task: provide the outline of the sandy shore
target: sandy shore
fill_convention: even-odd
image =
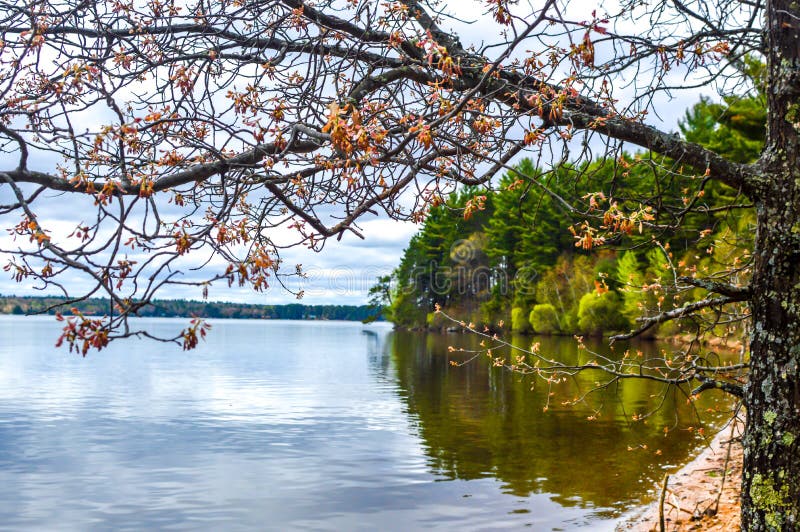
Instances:
[[[716,435],[710,444],[692,461],[676,472],[671,473],[668,482],[664,506],[665,531],[740,531],[739,499],[742,469],[742,452],[740,441],[743,424],[740,420],[733,428],[729,425]],[[659,502],[657,500],[649,506],[617,527],[618,531],[650,532],[659,530]],[[720,497],[720,487],[723,482],[723,472],[729,447],[730,451],[723,489]],[[662,489],[659,485],[656,492],[660,495]]]

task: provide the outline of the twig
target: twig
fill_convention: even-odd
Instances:
[[[665,500],[664,503],[669,506],[673,508],[679,512],[683,512],[690,515],[694,515],[694,513],[673,503],[668,500]]]
[[[668,482],[669,478],[669,474],[665,474],[663,480],[662,489],[659,502],[659,528],[660,532],[665,532],[664,506],[667,489]]]
[[[737,423],[736,417],[731,422],[731,433],[729,438],[726,456],[724,463],[722,477],[718,495],[716,499],[714,511],[714,515],[717,515],[721,498],[723,492],[727,474],[727,472],[731,454],[731,450],[734,439],[734,434]]]

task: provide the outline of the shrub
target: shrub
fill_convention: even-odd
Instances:
[[[626,251],[621,257],[618,262],[617,279],[622,295],[622,306],[621,313],[632,323],[636,317],[641,315],[646,302],[646,293],[641,289],[645,282],[645,277],[636,255],[633,251]]]
[[[528,319],[528,313],[521,307],[514,307],[511,312],[511,318],[512,332],[517,333],[531,333],[531,325]]]
[[[529,321],[535,333],[542,334],[552,334],[560,331],[558,316],[554,306],[550,304],[536,304],[533,308],[530,314]]]
[[[451,323],[443,314],[435,312],[431,312],[426,315],[426,324],[428,328],[433,329],[443,329],[447,327],[456,324]]]
[[[622,304],[617,294],[611,290],[603,293],[591,292],[586,294],[580,299],[578,313],[578,326],[581,331],[588,334],[601,334],[606,331],[626,329],[628,320],[622,315]]]
[[[426,314],[424,310],[419,308],[413,296],[403,289],[397,293],[391,306],[390,311],[391,320],[400,327],[410,328],[425,325],[426,321]]]

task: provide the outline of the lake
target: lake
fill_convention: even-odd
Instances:
[[[588,373],[551,388],[492,366],[484,357],[458,368],[449,363],[467,356],[448,352],[448,345],[474,347],[477,340],[469,335],[396,332],[383,323],[215,320],[208,340],[189,353],[173,345],[144,340],[125,340],[84,358],[53,347],[60,328],[52,317],[0,317],[0,529],[74,530],[103,529],[415,530],[432,528],[474,530],[530,527],[534,530],[612,530],[623,514],[646,496],[665,469],[686,461],[701,443],[693,408],[679,392],[663,395],[660,385],[636,380],[591,396],[584,405],[562,405],[599,377]],[[542,339],[542,350],[571,361],[581,357],[572,339]],[[154,332],[175,333],[189,320],[142,319]],[[713,424],[720,421],[712,392],[693,405]],[[663,401],[661,409],[644,423],[630,423],[630,415],[645,412]],[[542,409],[551,392],[548,411]]]

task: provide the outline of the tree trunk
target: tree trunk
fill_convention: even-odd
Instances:
[[[755,271],[751,286],[753,290],[752,310],[753,330],[751,341],[751,367],[750,380],[745,393],[747,420],[744,439],[744,467],[742,501],[742,521],[744,530],[797,530],[800,526],[800,262],[798,197],[777,195],[769,205],[758,205],[758,233],[756,241]]]
[[[800,10],[796,1],[772,0],[767,3],[768,111],[768,138],[755,202],[758,216],[751,303],[753,330],[750,347],[751,363],[750,381],[745,390],[747,417],[744,439],[744,466],[742,498],[742,527],[746,531],[800,530],[800,104]]]

